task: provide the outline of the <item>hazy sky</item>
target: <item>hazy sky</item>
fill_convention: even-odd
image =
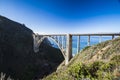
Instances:
[[[23,24],[23,23],[29,28],[33,30],[34,32],[39,33],[80,33],[90,33],[109,32],[120,32],[120,0],[0,0],[0,15],[7,17],[15,21],[19,22]]]

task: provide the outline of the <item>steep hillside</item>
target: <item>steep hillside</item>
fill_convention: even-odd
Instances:
[[[93,46],[89,46],[85,48],[71,60],[69,64],[66,66],[61,67],[61,69],[60,69],[43,79],[44,80],[120,80],[120,37],[118,38],[117,38],[113,40],[111,40],[104,42],[101,43]]]
[[[2,72],[6,74],[8,77],[8,75],[15,79],[24,80],[30,80],[38,78],[42,78],[43,76],[47,75],[56,70],[57,66],[63,61],[63,57],[59,49],[54,48],[47,44],[47,39],[42,43],[40,47],[40,51],[38,53],[34,53],[33,48],[33,36],[32,38],[33,31],[29,29],[23,24],[18,23],[6,18],[2,16],[0,16],[0,72]],[[57,56],[57,61],[56,59]]]

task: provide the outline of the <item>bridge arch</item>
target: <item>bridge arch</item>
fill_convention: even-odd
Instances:
[[[50,39],[57,45],[61,52],[64,57],[65,60],[65,54],[64,50],[60,47],[60,45],[57,40],[56,40],[53,38],[49,36],[44,36],[38,40],[37,44],[37,48],[39,49],[39,47],[43,41],[47,38]],[[38,51],[39,51],[40,50],[38,50]]]
[[[58,47],[60,50],[65,60],[65,64],[66,66],[72,57],[72,35],[71,34],[63,35],[62,36],[67,38],[64,40],[63,39],[61,40],[57,38],[54,37],[60,36],[62,35],[44,35],[34,34],[32,35],[33,37],[33,48],[35,53],[37,53],[39,51],[39,47],[44,40],[45,38],[49,38],[50,39],[54,42],[55,42]],[[65,40],[65,45],[64,43]],[[63,43],[60,43],[61,42]],[[64,47],[65,46],[67,47]]]

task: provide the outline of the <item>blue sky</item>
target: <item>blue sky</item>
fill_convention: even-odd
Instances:
[[[42,34],[43,33],[84,33],[90,33],[109,32],[120,32],[120,0],[0,0],[0,14],[13,20],[19,22],[23,24],[24,23],[27,27],[31,29],[36,33]]]

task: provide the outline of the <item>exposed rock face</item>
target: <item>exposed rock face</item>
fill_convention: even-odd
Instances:
[[[23,24],[23,25],[8,19],[4,17],[0,16],[0,72],[3,72],[12,77],[16,79],[25,80],[32,80],[33,78],[37,78],[37,77],[41,78],[46,75],[47,75],[53,71],[57,69],[55,68],[63,61],[63,57],[60,51],[61,50],[56,49],[52,47],[45,42],[48,40],[46,40],[41,44],[40,49],[41,51],[37,52],[39,53],[34,53],[33,48],[33,36],[32,38],[33,31],[29,29]],[[56,58],[57,56],[57,60]]]

